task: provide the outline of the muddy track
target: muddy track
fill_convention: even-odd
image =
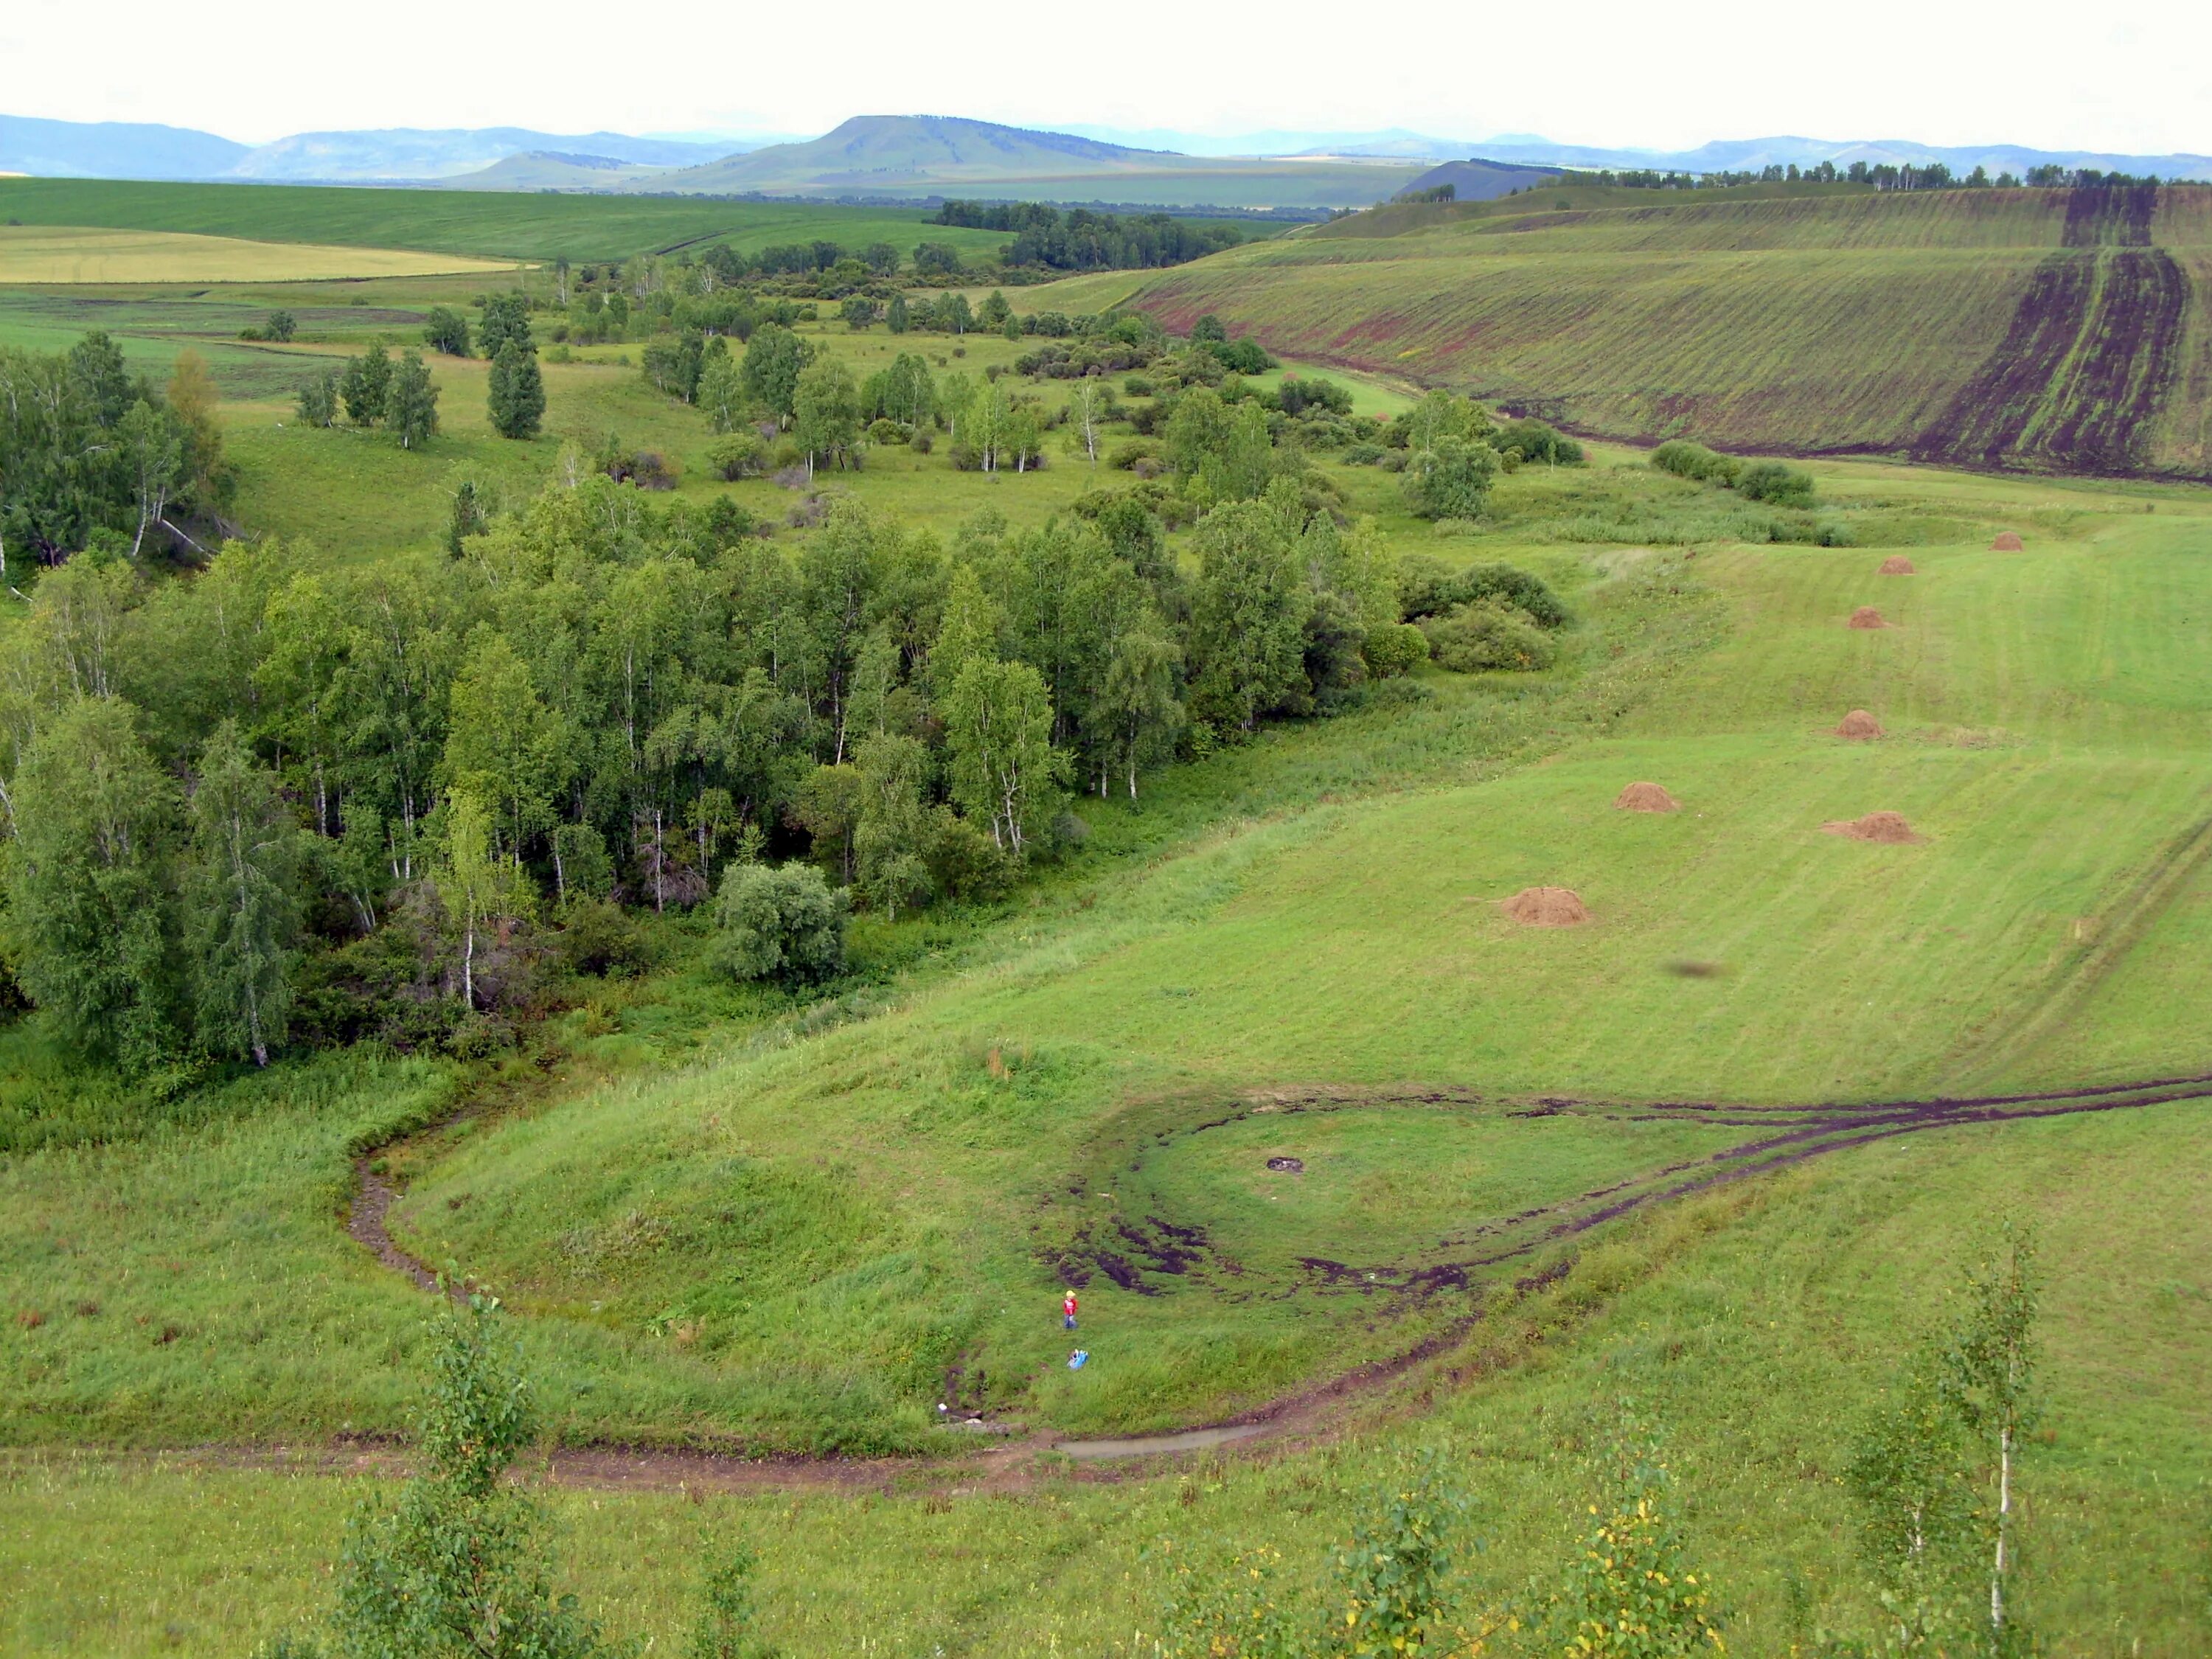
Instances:
[[[2041,1091],[1761,1107],[1711,1101],[1606,1102],[1553,1096],[1505,1108],[1514,1115],[1689,1121],[1759,1131],[1736,1144],[1507,1218],[1483,1221],[1439,1243],[1436,1258],[1419,1265],[1360,1267],[1312,1257],[1300,1264],[1306,1278],[1285,1291],[1340,1290],[1397,1300],[1479,1286],[1486,1272],[1540,1255],[1595,1228],[1655,1205],[1690,1197],[1852,1148],[1923,1132],[2212,1100],[2212,1072]],[[1486,1322],[1480,1305],[1410,1347],[1222,1421],[1128,1439],[1087,1441],[1013,1437],[1001,1425],[971,1420],[970,1431],[1004,1436],[996,1445],[947,1458],[749,1457],[739,1454],[595,1445],[558,1449],[538,1460],[528,1476],[553,1485],[710,1492],[792,1488],[890,1491],[899,1480],[920,1480],[965,1491],[1025,1486],[1056,1457],[1149,1467],[1148,1459],[1189,1449],[1318,1433],[1335,1426],[1356,1403],[1462,1346]],[[1266,1091],[1183,1128],[1200,1134],[1263,1112],[1342,1111],[1425,1104],[1448,1109],[1489,1104],[1470,1090],[1350,1093],[1324,1090]],[[405,1463],[397,1446],[368,1442],[309,1449],[213,1447],[185,1455],[243,1467],[307,1467],[335,1473],[398,1474]],[[346,1231],[386,1265],[428,1291],[439,1288],[437,1275],[391,1238],[386,1219],[396,1191],[367,1155],[356,1162],[358,1188]],[[1528,1277],[1499,1282],[1526,1292],[1568,1276],[1571,1258],[1556,1255]],[[1189,1248],[1203,1233],[1156,1218],[1152,1224],[1185,1251],[1171,1268],[1179,1274],[1202,1257]],[[1154,1148],[1179,1137],[1162,1132],[1146,1136]],[[1066,1256],[1052,1263],[1068,1278]]]

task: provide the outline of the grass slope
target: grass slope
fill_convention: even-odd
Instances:
[[[918,240],[940,240],[977,253],[994,250],[1007,239],[1001,234],[924,226],[925,210],[828,205],[429,190],[0,179],[0,216],[29,227],[90,226],[534,260],[605,260],[718,240],[741,250],[823,238],[855,248],[884,240],[908,251]]]
[[[2212,190],[2191,186],[2151,191],[1984,191],[1881,196],[1843,188],[1680,198],[1613,189],[1542,190],[1505,203],[1387,208],[1158,275],[1138,298],[1173,327],[1212,311],[1283,353],[1449,384],[1601,433],[1647,441],[1687,433],[1728,446],[1805,453],[1912,452],[1925,459],[2094,471],[2212,474],[2212,381],[2207,380],[2205,279],[2212,269]]]

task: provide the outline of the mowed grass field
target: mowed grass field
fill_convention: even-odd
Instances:
[[[0,284],[234,283],[479,273],[488,276],[512,270],[512,265],[489,260],[404,250],[250,241],[235,238],[173,233],[13,225],[0,228]]]
[[[2212,323],[2201,298],[2212,263],[2212,189],[2185,185],[2131,203],[2119,191],[1985,191],[1916,194],[1684,195],[1619,191],[1540,191],[1510,202],[1424,208],[1391,207],[1238,249],[1151,278],[1134,300],[1176,327],[1210,310],[1282,353],[1455,386],[1603,434],[1648,441],[1686,434],[1728,446],[1808,453],[1916,452],[1926,458],[2087,471],[2212,474],[2212,382],[2204,368]]]

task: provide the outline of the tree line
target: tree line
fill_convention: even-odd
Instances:
[[[1158,268],[1186,263],[1239,243],[1245,239],[1234,224],[1182,219],[1163,213],[1125,216],[1085,208],[1060,210],[1036,202],[1000,203],[947,199],[931,223],[1012,233],[1013,239],[1000,252],[1001,264],[1012,266],[1034,266],[1059,270]]]

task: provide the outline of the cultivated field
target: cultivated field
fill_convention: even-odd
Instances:
[[[1803,453],[1884,452],[1960,463],[2203,476],[2212,472],[2212,317],[2201,299],[2212,269],[2212,190],[2189,185],[2158,191],[1966,191],[1884,196],[1857,192],[1682,199],[1645,191],[1543,191],[1516,201],[1430,208],[1386,208],[1153,276],[1138,301],[1174,326],[1212,311],[1283,353],[1450,385],[1606,434],[1650,441],[1675,435]]]
[[[513,267],[489,260],[391,249],[252,241],[222,236],[74,228],[0,227],[0,284],[234,283],[500,273]]]

